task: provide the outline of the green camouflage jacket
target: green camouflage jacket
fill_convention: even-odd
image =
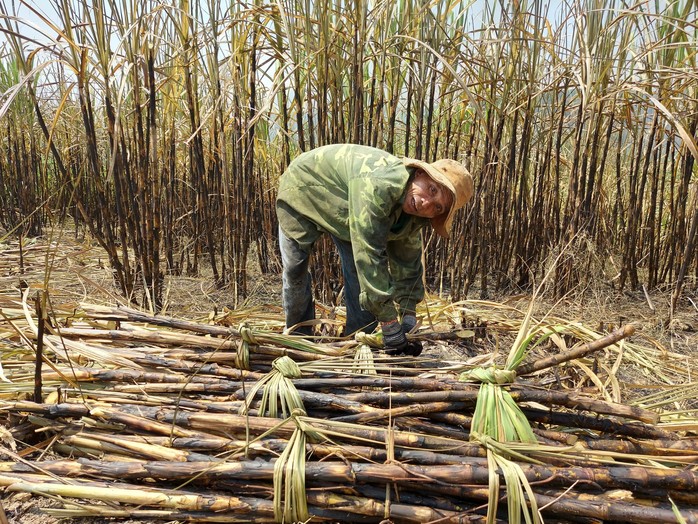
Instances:
[[[361,145],[339,144],[321,147],[302,154],[293,161],[281,177],[277,201],[277,214],[281,228],[288,237],[295,239],[307,253],[323,230],[342,240],[351,242],[361,289],[360,302],[362,307],[374,314],[379,321],[391,320],[397,317],[396,303],[402,314],[415,311],[416,304],[424,298],[421,230],[430,220],[403,213],[402,206],[405,192],[411,173],[398,158],[381,150]]]

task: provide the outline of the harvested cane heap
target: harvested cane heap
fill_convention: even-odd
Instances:
[[[149,315],[131,309],[89,306],[48,323],[24,302],[15,319],[15,342],[5,348],[2,405],[6,425],[1,481],[7,492],[24,492],[61,501],[48,511],[62,517],[90,516],[188,522],[520,522],[698,522],[698,441],[689,431],[675,432],[658,423],[662,413],[580,393],[564,385],[573,360],[588,368],[589,355],[601,349],[619,365],[624,351],[631,351],[629,326],[600,337],[571,326],[536,323],[527,315],[505,364],[480,356],[482,364],[433,361],[435,338],[442,344],[463,344],[457,332],[420,331],[428,347],[421,358],[386,358],[369,345],[380,345],[379,336],[320,343],[279,334],[279,330],[197,323]],[[533,358],[544,341],[558,345],[552,356]],[[23,380],[35,389],[12,389]]]

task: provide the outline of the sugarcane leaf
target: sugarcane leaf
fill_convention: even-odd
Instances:
[[[542,521],[537,504],[536,498],[531,486],[522,469],[518,464],[515,464],[517,473],[521,486],[525,492],[530,505],[530,512],[528,507],[524,502],[523,506],[524,510],[523,512],[525,520],[527,524],[538,524]]]
[[[530,351],[557,333],[564,331],[564,326],[555,326],[551,327],[545,326],[537,326],[531,330],[523,339],[518,346],[512,346],[505,368],[512,370],[516,369]]]
[[[282,504],[283,499],[284,477],[285,464],[290,453],[290,447],[288,444],[274,464],[273,480],[274,504],[274,516],[276,522],[282,522],[284,511]]]
[[[508,438],[509,441],[536,442],[536,439],[529,422],[519,407],[513,399],[508,391],[502,389],[502,406],[505,411],[506,409],[506,416],[513,427],[514,438]]]
[[[575,364],[589,378],[598,389],[600,393],[601,393],[605,400],[610,401],[614,401],[599,376],[588,366],[582,361],[578,360]]]
[[[487,524],[494,524],[496,520],[496,516],[498,507],[500,483],[499,476],[497,472],[497,466],[494,454],[491,450],[487,449],[488,475],[488,495]]]
[[[254,385],[246,397],[245,403],[243,405],[240,409],[240,414],[248,414],[250,407],[254,400],[259,390],[268,382],[270,378],[270,374],[267,374],[254,384]]]
[[[535,496],[525,475],[519,464],[508,459],[501,455],[496,450],[489,450],[488,453],[491,453],[505,480],[507,492],[508,510],[508,519],[509,523],[520,524],[522,514],[527,524],[538,524],[541,522],[538,511]],[[530,509],[525,499],[527,498],[531,507]]]
[[[511,524],[520,524],[521,518],[521,507],[522,503],[521,488],[512,463],[494,454],[496,462],[504,478],[506,487],[507,497],[508,522]]]
[[[305,465],[306,457],[305,452],[306,438],[302,429],[297,425],[284,450],[275,463],[273,477],[274,499],[274,513],[276,522],[302,522],[308,520],[307,499],[305,489]]]
[[[676,518],[678,524],[687,524],[687,523],[686,519],[682,516],[679,509],[671,498],[669,496],[669,500],[671,504],[672,511]]]

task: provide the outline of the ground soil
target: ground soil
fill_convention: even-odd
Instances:
[[[38,287],[48,279],[52,303],[60,307],[87,302],[95,304],[114,304],[123,302],[103,253],[96,244],[65,231],[58,237],[24,241],[21,256],[17,242],[3,236],[0,231],[0,282],[4,299],[20,297],[20,289]],[[686,355],[690,364],[698,351],[698,299],[695,282],[690,281],[675,313],[670,312],[671,290],[655,290],[647,293],[642,290],[618,292],[602,281],[586,287],[585,292],[557,301],[544,297],[536,305],[542,313],[551,312],[559,318],[574,319],[592,328],[605,330],[630,322],[636,323],[643,336],[669,351]],[[243,303],[235,304],[231,289],[217,289],[204,270],[199,276],[171,276],[166,279],[166,315],[192,320],[210,318],[230,308],[251,308],[262,305],[268,310],[280,312],[280,279],[278,275],[263,275],[250,267],[250,295]],[[46,499],[34,498],[26,494],[5,493],[0,501],[8,522],[14,524],[54,524],[58,522],[79,522],[85,524],[96,524],[106,519],[59,520],[42,512],[45,507],[62,507],[59,502]],[[441,345],[432,347],[431,351],[443,351],[446,359],[461,359],[470,348],[451,348]],[[526,304],[526,296],[503,296],[493,299],[503,302]],[[46,273],[46,261],[50,261],[51,275]]]

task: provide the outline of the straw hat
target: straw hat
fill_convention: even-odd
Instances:
[[[435,231],[443,238],[449,238],[449,233],[453,220],[456,211],[465,205],[473,195],[474,189],[473,178],[462,164],[452,159],[442,159],[430,164],[416,159],[403,158],[403,162],[406,167],[418,168],[425,172],[434,181],[448,189],[453,195],[452,203],[447,212],[431,219],[431,224]]]

